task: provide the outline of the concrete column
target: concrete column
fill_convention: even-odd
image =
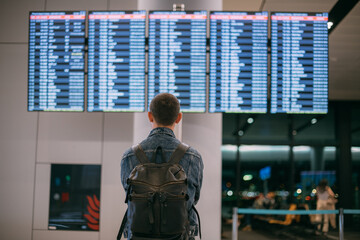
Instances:
[[[340,102],[336,104],[335,121],[335,133],[337,145],[336,154],[337,170],[336,168],[337,176],[337,183],[339,195],[339,207],[345,208],[353,208],[354,194],[354,190],[352,184],[352,174],[353,170],[352,167],[351,144],[351,108],[350,104]],[[347,222],[352,220],[351,218],[347,219],[346,215],[345,217]]]
[[[221,154],[222,132],[222,114],[211,114],[203,113],[189,114],[185,113],[182,122],[174,131],[177,138],[182,140],[186,143],[195,148],[201,153],[205,167],[204,172],[203,183],[200,200],[197,206],[201,219],[202,239],[221,239],[221,179],[222,167]],[[166,1],[162,0],[138,0],[138,10],[170,10],[171,12],[174,3],[181,4],[185,4],[185,10],[222,10],[222,0],[170,0]],[[147,136],[151,128],[146,116],[142,113],[135,113],[134,120],[134,144]]]
[[[133,143],[134,145],[139,143],[147,137],[151,130],[151,124],[148,119],[147,114],[147,112],[143,112],[145,113],[134,113],[134,123],[133,128],[134,126],[133,133]]]
[[[183,138],[184,142],[197,149],[202,156],[204,165],[203,179],[203,183],[201,191],[200,199],[197,205],[197,208],[200,214],[202,233],[202,239],[221,239],[221,192],[222,170],[221,148],[222,140],[222,114],[211,114],[207,113],[201,114],[195,113],[197,114],[185,114],[183,125]]]

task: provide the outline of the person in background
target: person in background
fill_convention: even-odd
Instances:
[[[264,203],[265,197],[263,193],[259,193],[258,197],[256,199],[253,204],[253,208],[258,209],[263,209],[264,207]]]
[[[264,201],[266,200],[264,195],[263,193],[259,193],[258,197],[255,199],[251,208],[256,209],[264,209]],[[252,231],[252,219],[253,215],[249,214],[246,214],[244,217],[244,227],[240,230],[243,231]]]
[[[275,197],[275,192],[271,191],[267,193],[265,199],[263,200],[263,204],[264,208],[269,209],[276,209],[277,207],[277,203]]]
[[[316,189],[317,201],[317,205],[316,210],[332,210],[331,208],[331,204],[329,204],[332,198],[336,198],[332,190],[328,185],[328,180],[324,179],[319,182],[319,183]],[[316,234],[320,234],[320,231],[322,231],[323,235],[327,235],[329,228],[329,215],[331,214],[317,214],[314,220],[318,223],[317,230]],[[335,227],[337,226],[333,226],[331,227]],[[322,225],[322,230],[321,228]]]

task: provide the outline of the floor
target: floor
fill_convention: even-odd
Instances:
[[[340,240],[339,233],[337,229],[329,231],[328,236],[319,235],[321,236],[316,235],[314,230],[307,228],[295,226],[289,226],[289,227],[273,229],[257,227],[252,229],[252,231],[238,231],[238,239],[245,240],[273,240],[277,239],[310,240],[322,240],[326,239],[333,240]],[[344,231],[344,240],[360,240],[360,229],[350,229]],[[231,226],[223,226],[224,231],[222,235],[222,240],[232,240]]]

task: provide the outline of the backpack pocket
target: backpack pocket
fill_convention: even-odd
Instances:
[[[155,202],[154,201],[154,194],[131,194],[128,204],[129,211],[128,212],[128,221],[131,228],[131,232],[134,234],[138,233],[143,234],[157,234],[155,223],[154,206]]]
[[[160,232],[170,234],[179,234],[188,232],[188,228],[189,224],[188,222],[187,199],[187,195],[169,196],[169,195],[165,197],[161,194],[159,198],[160,202]]]
[[[188,226],[187,195],[176,195],[163,193],[133,194],[130,194],[128,205],[129,209],[128,214],[128,219],[133,236],[148,236],[150,240],[152,237],[168,237],[176,235],[182,235],[188,232]]]

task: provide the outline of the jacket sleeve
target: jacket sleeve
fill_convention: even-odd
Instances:
[[[121,177],[121,182],[125,191],[127,191],[128,187],[127,180],[130,174],[131,168],[131,163],[128,152],[125,152],[122,158],[121,163],[121,169],[120,173]]]
[[[195,206],[200,198],[200,193],[202,185],[203,177],[203,171],[204,167],[201,155],[200,154],[199,160],[197,166],[198,177],[196,183],[196,185],[195,198],[194,204]]]

